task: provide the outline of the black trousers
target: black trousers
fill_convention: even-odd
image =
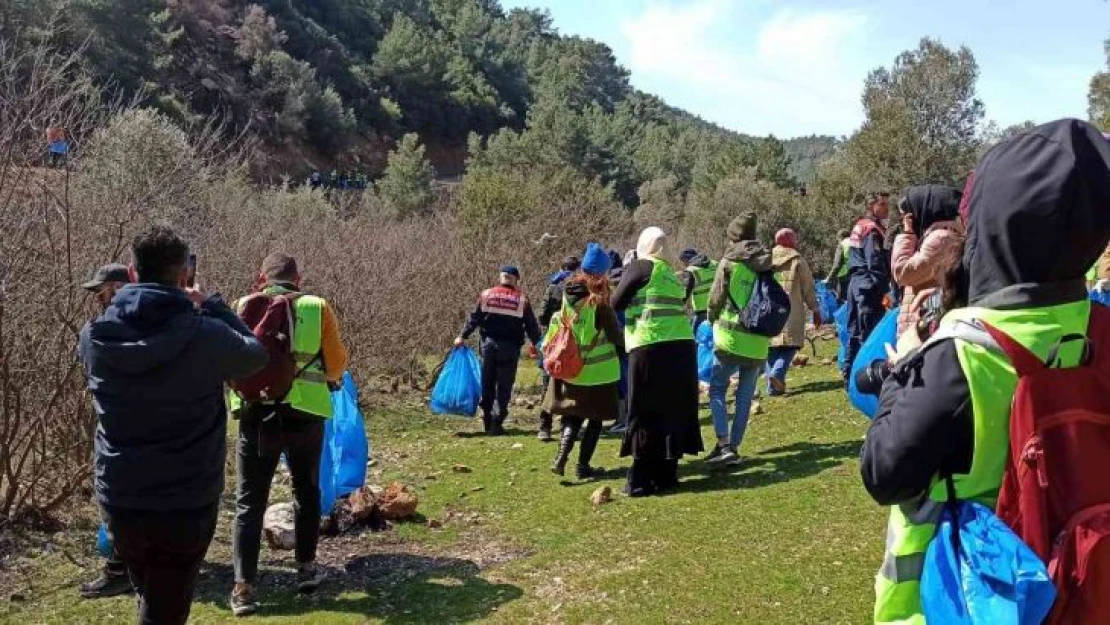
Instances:
[[[509,413],[509,408],[520,357],[520,347],[487,340],[482,342],[482,391],[479,406],[484,416],[499,424],[504,422]]]
[[[660,491],[671,489],[678,486],[678,459],[650,458],[635,458],[628,472],[627,479],[627,485],[630,492],[650,494]]]
[[[111,545],[111,550],[105,561],[103,569],[106,575],[117,576],[127,575],[127,568],[115,545],[115,543],[110,526],[107,530],[108,539]],[[108,516],[106,511],[101,506],[101,517],[103,522],[107,525],[108,521]]]
[[[319,470],[323,442],[324,420],[292,409],[288,406],[269,407],[253,406],[246,409],[242,417],[237,445],[237,508],[233,541],[235,582],[254,584],[256,580],[264,514],[268,504],[270,488],[281,454],[285,453],[291,475],[295,514],[295,555],[298,563],[305,564],[315,561],[321,516],[320,503]]]
[[[873,301],[875,297],[859,293],[853,293],[849,300],[849,316],[848,323],[849,341],[846,355],[845,376],[849,375],[855,359],[863,344],[881,321],[886,311],[882,305],[881,296],[879,301]]]
[[[126,566],[137,596],[138,622],[144,625],[173,625],[184,624],[189,616],[194,589],[199,569],[215,532],[219,504],[214,503],[196,510],[158,511],[135,510],[103,506],[103,510],[117,550]]]

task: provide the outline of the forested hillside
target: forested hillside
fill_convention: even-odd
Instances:
[[[651,179],[674,176],[682,192],[704,181],[709,172],[742,165],[757,167],[760,177],[787,188],[812,177],[817,160],[827,155],[832,139],[808,137],[793,153],[792,167],[779,140],[749,138],[706,123],[630,86],[628,74],[604,43],[559,34],[546,10],[503,10],[497,0],[215,0],[10,0],[0,19],[0,35],[5,39],[44,39],[66,51],[88,46],[83,58],[88,73],[126,98],[137,97],[187,127],[218,116],[229,136],[245,133],[262,141],[256,156],[261,173],[300,176],[314,168],[359,168],[376,177],[384,169],[386,152],[407,132],[418,133],[441,177],[461,174],[468,136],[489,137],[500,153],[512,142],[515,160],[567,164],[610,187],[625,205],[635,207],[639,185]]]

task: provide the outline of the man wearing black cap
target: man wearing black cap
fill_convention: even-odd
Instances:
[[[98,268],[91,280],[81,285],[83,289],[94,294],[102,311],[107,308],[115,294],[123,285],[130,282],[128,266],[117,263],[111,263]]]
[[[480,331],[482,363],[482,393],[479,405],[482,411],[485,433],[493,435],[504,434],[503,425],[507,415],[521,350],[526,336],[535,347],[541,340],[539,325],[527,297],[519,288],[520,273],[517,267],[507,264],[500,269],[499,285],[483,292],[455,344],[460,345],[476,330]],[[492,411],[496,400],[497,412]]]

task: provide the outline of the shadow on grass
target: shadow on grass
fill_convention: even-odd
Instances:
[[[677,492],[707,492],[748,488],[759,488],[811,476],[841,464],[846,460],[857,457],[862,443],[858,440],[833,443],[801,442],[762,451],[759,455],[747,457],[738,465],[717,469],[709,467],[703,462],[688,463],[680,466],[681,485]]]
[[[807,383],[788,389],[788,395],[792,396],[804,394],[830,392],[828,391],[844,390],[844,382],[841,380],[822,380]]]
[[[504,429],[504,434],[497,436],[493,436],[480,430],[470,431],[458,431],[453,435],[457,438],[468,439],[476,438],[507,439],[511,439],[523,437],[528,438],[535,438],[536,434],[536,430],[524,429],[517,427],[509,427]]]
[[[325,568],[326,580],[315,593],[299,594],[294,591],[296,574],[291,570],[265,571],[257,594],[261,605],[259,616],[299,617],[301,622],[311,622],[312,613],[342,612],[380,619],[391,625],[413,625],[424,623],[466,622],[484,618],[501,606],[524,596],[523,590],[513,585],[492,583],[481,577],[481,568],[471,560],[400,553],[366,555],[352,559],[342,568]],[[228,598],[234,577],[232,568],[225,564],[208,564],[207,573],[198,585],[195,602],[215,605],[230,612]]]

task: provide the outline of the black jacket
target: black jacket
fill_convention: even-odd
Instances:
[[[886,247],[886,238],[881,227],[875,227],[856,246],[855,242],[849,249],[848,259],[850,286],[852,291],[879,303],[885,294],[891,291],[890,251]],[[877,226],[879,221],[872,218],[864,218],[874,220]]]
[[[966,298],[974,306],[998,310],[1029,309],[1079,301],[1087,297],[1083,276],[1105,248],[1110,235],[1110,146],[1093,126],[1074,120],[1061,120],[1035,129],[995,146],[979,163],[971,195],[968,234],[963,261],[969,286]],[[868,432],[860,458],[863,483],[876,502],[889,505],[919,496],[939,472],[968,473],[973,455],[974,425],[969,385],[958,360],[954,341],[944,341],[907,358],[883,386],[879,411]]]
[[[483,340],[493,341],[503,346],[514,346],[519,349],[524,344],[526,336],[534,346],[539,344],[542,338],[539,325],[530,302],[522,292],[520,296],[525,298],[524,312],[522,317],[490,313],[483,311],[481,297],[469,317],[461,333],[462,338],[466,339],[477,330]],[[514,289],[518,294],[520,289]]]
[[[103,315],[86,326],[81,333],[79,348],[98,417],[96,436],[95,485],[100,504],[135,510],[170,511],[200,508],[217,502],[223,490],[225,466],[226,414],[223,383],[252,374],[267,364],[267,351],[221,298],[210,298],[199,313],[181,290],[147,283],[123,286]]]

